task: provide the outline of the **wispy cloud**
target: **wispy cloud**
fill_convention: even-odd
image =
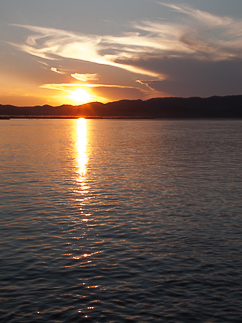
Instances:
[[[197,55],[198,58],[218,60],[233,56],[242,57],[242,20],[238,20],[228,17],[220,17],[207,12],[195,9],[188,6],[180,6],[172,4],[161,3],[161,5],[168,7],[172,10],[180,13],[181,17],[180,21],[173,23],[162,21],[155,22],[147,21],[132,24],[133,31],[118,36],[106,35],[102,36],[98,35],[88,35],[50,28],[39,27],[26,25],[15,25],[29,30],[34,33],[28,37],[25,43],[17,46],[22,50],[31,54],[42,58],[54,60],[58,57],[71,58],[101,64],[113,66],[126,69],[136,73],[149,74],[148,71],[129,66],[120,63],[121,60],[129,60],[142,55],[155,55],[159,54],[168,55]]]
[[[50,83],[52,84],[47,84],[41,85],[41,88],[51,89],[54,90],[69,91],[71,87],[72,89],[76,88],[80,88],[84,87],[89,88],[111,88],[130,89],[137,89],[136,87],[120,85],[106,84],[92,84],[66,83],[56,84]]]
[[[71,76],[77,80],[84,82],[88,82],[93,81],[98,79],[98,77],[96,73],[92,74],[87,73],[85,74],[73,73],[75,74],[71,74]]]
[[[129,43],[135,40],[129,34],[124,37],[103,36],[93,35],[85,35],[57,29],[24,25],[15,25],[15,26],[27,29],[35,33],[34,35],[30,35],[24,44],[12,44],[21,50],[30,54],[44,59],[55,60],[59,57],[75,59],[99,64],[112,66],[128,70],[134,73],[156,76],[156,73],[137,68],[129,65],[121,64],[116,61],[117,59],[132,58],[135,50],[144,52],[144,43],[141,47],[142,40],[140,38],[139,43],[131,46]],[[123,48],[124,43],[126,43],[126,48]],[[149,42],[147,39],[147,47]],[[154,46],[148,45],[152,48]]]
[[[51,67],[51,71],[58,74],[65,74],[65,72],[63,72],[59,71],[56,67]]]
[[[163,43],[167,43],[167,53],[179,53],[180,56],[184,57],[188,55],[192,55],[198,59],[203,59],[216,60],[225,59],[233,57],[242,57],[242,20],[237,20],[230,17],[220,17],[207,12],[195,9],[188,6],[180,6],[171,4],[161,3],[161,5],[166,6],[181,14],[181,19],[175,23],[145,21],[141,24],[136,24],[135,27],[148,33],[150,37],[158,39]]]

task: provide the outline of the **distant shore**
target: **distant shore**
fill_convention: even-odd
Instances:
[[[27,115],[15,115],[11,116],[0,116],[0,120],[20,119],[78,119],[82,118],[87,119],[158,119],[156,118],[140,116],[83,116],[85,117],[77,116],[61,116],[47,115],[43,116]]]
[[[63,105],[55,107],[49,105],[28,107],[19,107],[11,105],[0,105],[0,119],[17,118],[27,118],[31,119],[36,118],[41,119],[45,118],[52,119],[73,119],[80,118],[103,119],[142,119],[173,118],[177,119],[188,118],[242,118],[242,95],[235,95],[233,96],[215,96],[207,98],[201,98],[197,97],[185,98],[172,97],[168,98],[155,98],[144,101],[140,100],[122,100],[114,102],[110,102],[105,104],[98,102],[93,102],[77,106],[67,105]]]

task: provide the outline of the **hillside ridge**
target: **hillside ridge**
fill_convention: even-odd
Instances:
[[[184,98],[175,97],[155,98],[149,99],[145,101],[141,100],[121,100],[107,103],[93,102],[75,106],[76,105],[68,105],[64,104],[59,106],[52,106],[48,105],[38,106],[32,106],[20,107],[12,105],[0,105],[0,116],[19,117],[85,117],[102,118],[106,117],[113,118],[191,118],[242,118],[242,95],[235,95],[231,96],[214,96],[207,98],[196,97]]]

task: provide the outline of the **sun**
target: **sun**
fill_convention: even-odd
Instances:
[[[92,101],[92,97],[88,92],[86,89],[81,88],[70,92],[69,98],[74,102],[78,104],[83,104]]]

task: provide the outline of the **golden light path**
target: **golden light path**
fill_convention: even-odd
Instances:
[[[77,134],[76,144],[77,150],[77,164],[79,176],[79,181],[83,183],[85,178],[86,173],[86,169],[88,160],[87,153],[86,148],[87,150],[87,120],[85,119],[78,119],[76,120],[77,124],[76,128]]]
[[[77,187],[74,191],[75,195],[75,199],[78,204],[80,208],[77,218],[78,223],[83,222],[83,224],[88,223],[90,215],[85,210],[85,206],[87,202],[88,198],[89,188],[86,177],[88,160],[87,149],[87,119],[80,119],[74,120],[74,126],[75,126],[73,134],[73,139],[75,143],[75,165],[77,176],[76,181]],[[71,259],[85,259],[90,257],[92,254],[84,252],[82,255],[80,250],[80,255],[70,253],[65,255],[73,257]],[[72,239],[79,239],[82,237],[77,236]],[[87,263],[91,262],[91,260],[86,260]],[[85,233],[82,234],[85,235]]]
[[[79,202],[81,213],[84,217],[82,219],[83,222],[87,222],[88,220],[85,216],[90,216],[90,214],[84,214],[83,212],[83,208],[88,198],[89,187],[87,182],[86,175],[88,159],[87,154],[87,120],[85,119],[77,119],[76,122],[76,148],[77,154],[76,161],[77,175],[78,173],[77,181],[78,189],[74,192],[78,193],[79,197],[75,200]]]
[[[85,212],[88,210],[84,207],[89,199],[89,188],[86,175],[87,174],[88,156],[87,145],[88,147],[88,121],[85,119],[77,119],[76,122],[76,164],[78,177],[77,180],[78,189],[75,191],[79,196],[77,200],[80,206],[80,214],[79,221],[83,221],[84,227],[86,222],[87,227],[91,225],[87,223],[89,223],[91,214]],[[90,252],[80,253],[80,255],[72,255],[72,259],[79,260],[83,263],[91,263],[93,259],[91,259],[94,254],[100,253],[103,251],[98,251],[94,252]],[[98,285],[91,286],[86,286],[87,289],[95,289],[101,287]],[[93,310],[95,307],[88,307],[89,310]],[[87,314],[85,317],[88,318]]]

